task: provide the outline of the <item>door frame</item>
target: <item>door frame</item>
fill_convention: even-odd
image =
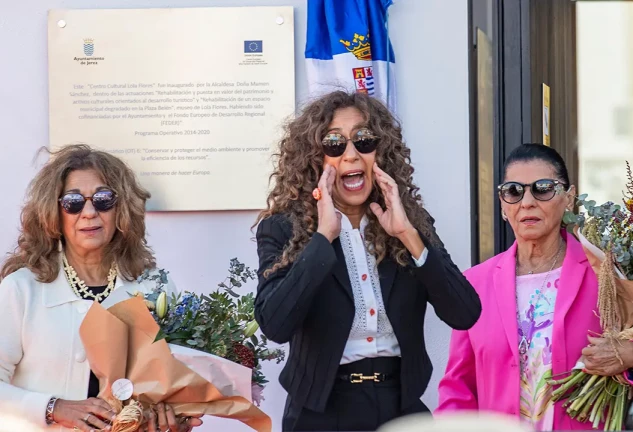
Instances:
[[[477,86],[477,29],[481,28],[492,39],[493,119],[492,131],[494,154],[493,172],[494,186],[503,181],[503,163],[507,156],[521,144],[529,142],[542,142],[542,119],[534,113],[543,107],[534,105],[542,93],[542,82],[553,80],[554,72],[561,73],[555,63],[559,59],[549,60],[550,52],[536,52],[546,46],[560,41],[561,32],[542,35],[535,33],[544,20],[548,19],[548,11],[544,7],[556,7],[558,13],[569,4],[575,8],[575,3],[568,0],[468,0],[469,28],[469,62],[471,198],[472,263],[477,264],[481,261],[478,211],[481,193],[495,194],[495,203],[499,202],[495,191],[479,191],[478,142],[478,123],[477,112],[479,100]],[[502,220],[500,205],[495,205],[493,210],[494,216],[494,255],[509,249],[514,241],[514,235],[509,225]],[[577,141],[572,133],[569,142],[553,143],[572,170],[572,177],[577,177]],[[562,31],[572,31],[570,40],[575,41],[575,15],[568,22],[570,28]],[[575,96],[570,106],[564,108],[575,111]],[[575,117],[567,130],[574,130]],[[550,6],[538,2],[549,1]],[[545,43],[537,37],[547,38]],[[575,78],[574,68],[571,76]]]

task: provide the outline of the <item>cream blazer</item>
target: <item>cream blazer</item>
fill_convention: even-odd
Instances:
[[[53,396],[69,400],[82,400],[87,398],[90,369],[79,333],[79,328],[93,301],[78,298],[68,283],[61,267],[58,276],[52,283],[42,283],[37,281],[34,273],[24,268],[9,275],[0,284],[0,431],[6,430],[8,419],[17,417],[37,427],[60,431],[66,429],[60,426],[46,427],[45,415],[48,402]],[[129,298],[134,291],[146,293],[155,288],[155,281],[129,282],[119,275],[116,280],[115,289],[101,304],[106,308]],[[171,280],[164,288],[170,294],[176,290]]]

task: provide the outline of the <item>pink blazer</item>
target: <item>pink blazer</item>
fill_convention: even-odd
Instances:
[[[465,272],[467,278],[478,292],[482,305],[482,313],[478,322],[469,331],[453,331],[446,373],[439,386],[439,406],[436,413],[458,410],[476,410],[501,412],[516,417],[520,417],[520,380],[515,289],[515,259],[517,247],[515,243],[510,249]],[[552,375],[562,374],[572,369],[581,355],[581,351],[588,343],[587,336],[589,331],[600,332],[599,320],[594,313],[597,308],[598,281],[579,243],[573,236],[563,232],[567,245],[555,307],[552,341]],[[562,407],[562,401],[555,404],[554,430],[568,430],[591,429],[591,423],[582,424],[569,418]]]

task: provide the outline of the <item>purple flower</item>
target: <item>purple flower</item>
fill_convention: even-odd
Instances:
[[[263,397],[263,393],[264,387],[254,382],[252,384],[252,398],[253,402],[256,406],[260,406],[261,402],[266,399]]]

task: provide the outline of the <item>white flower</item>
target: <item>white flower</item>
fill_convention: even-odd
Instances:
[[[159,318],[162,319],[166,315],[167,311],[167,296],[165,292],[163,290],[158,297],[156,304],[156,312]]]
[[[244,331],[244,335],[248,338],[249,338],[255,334],[255,333],[259,328],[259,327],[258,323],[254,320],[253,320],[247,324]]]

